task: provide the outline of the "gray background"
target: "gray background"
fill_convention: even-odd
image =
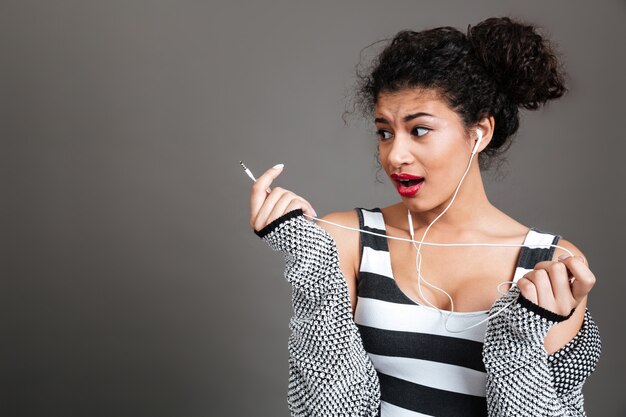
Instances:
[[[599,367],[585,386],[587,410],[590,416],[625,416],[623,333],[624,265],[621,240],[624,230],[624,95],[626,11],[625,1],[577,2],[432,1],[220,2],[186,1],[1,1],[0,6],[0,99],[2,206],[0,415],[9,416],[287,416],[287,345],[291,290],[283,277],[283,259],[248,229],[250,183],[237,163],[242,159],[257,175],[279,161],[286,167],[276,183],[309,199],[321,217],[330,212],[393,204],[399,200],[391,185],[375,183],[374,140],[367,124],[355,119],[347,126],[341,119],[361,49],[402,29],[421,29],[448,24],[463,29],[488,17],[510,15],[542,25],[558,45],[571,79],[569,95],[541,111],[525,113],[501,181],[484,173],[491,202],[524,224],[560,234],[584,251],[598,280],[588,304],[602,332],[604,347]]]

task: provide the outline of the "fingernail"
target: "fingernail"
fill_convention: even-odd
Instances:
[[[558,258],[558,260],[562,261],[563,260],[569,257],[569,255],[560,255]]]
[[[279,164],[278,164],[272,167],[275,169],[282,169],[284,166],[285,165],[281,163]]]

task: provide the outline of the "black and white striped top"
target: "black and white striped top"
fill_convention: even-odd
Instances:
[[[444,326],[444,314],[431,307],[418,304],[406,296],[397,285],[393,277],[387,239],[361,232],[361,260],[358,278],[357,304],[354,319],[359,329],[365,349],[375,368],[379,378],[381,391],[381,417],[412,417],[431,416],[444,417],[487,416],[486,391],[486,373],[482,358],[482,351],[487,322],[461,333],[450,333]],[[554,248],[546,245],[556,244],[561,237],[532,228],[527,232],[512,281],[517,281],[540,261],[552,259]],[[370,209],[356,208],[361,229],[386,234],[386,229],[382,213],[379,208]],[[486,318],[489,311],[452,313],[448,321],[448,329],[464,329]]]

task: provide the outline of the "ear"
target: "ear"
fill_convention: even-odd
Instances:
[[[489,143],[492,139],[495,125],[495,120],[493,116],[489,116],[482,119],[475,125],[476,129],[481,129],[483,136],[481,142],[477,151],[478,152],[482,151]]]

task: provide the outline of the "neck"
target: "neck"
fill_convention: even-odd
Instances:
[[[493,208],[487,197],[479,168],[477,163],[473,163],[470,169],[464,179],[456,196],[452,202],[453,193],[440,205],[430,210],[422,212],[411,212],[415,229],[425,228],[437,219],[430,230],[437,230],[447,232],[459,232],[469,229],[473,230],[478,229],[487,222]],[[452,200],[451,205],[440,218],[436,219],[448,206]],[[405,209],[405,220],[406,218],[406,207]]]

